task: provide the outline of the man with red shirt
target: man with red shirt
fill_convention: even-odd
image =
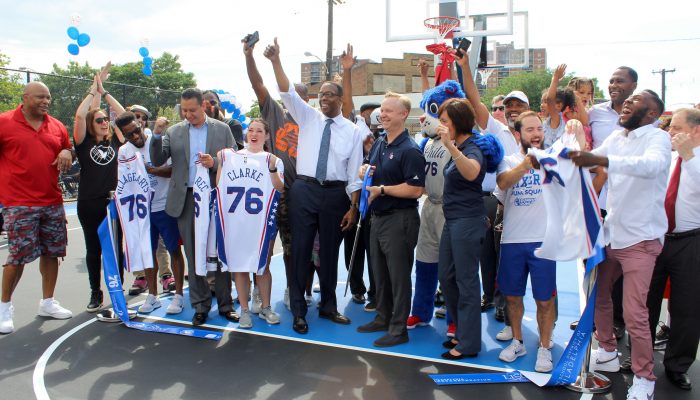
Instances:
[[[57,184],[59,171],[67,171],[72,163],[71,143],[65,126],[58,120],[48,115],[48,108],[52,98],[48,88],[41,82],[32,82],[26,85],[23,95],[23,102],[17,109],[0,114],[0,179],[4,188],[0,195],[0,201],[4,206],[3,215],[8,236],[8,246],[9,254],[2,273],[2,297],[0,303],[0,333],[6,334],[14,331],[11,297],[23,273],[24,265],[40,258],[39,266],[42,277],[42,287],[43,295],[39,305],[38,315],[58,319],[72,318],[72,312],[60,306],[53,296],[58,273],[58,257],[66,256],[67,235],[65,214],[61,192]]]

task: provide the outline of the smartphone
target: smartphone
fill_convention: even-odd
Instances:
[[[457,53],[461,59],[467,52],[471,44],[471,41],[467,38],[465,37],[460,39],[457,49]]]
[[[259,33],[260,32],[256,31],[253,33],[248,35],[243,39],[248,47],[253,47],[259,40]]]

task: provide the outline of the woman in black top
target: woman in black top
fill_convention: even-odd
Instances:
[[[475,144],[472,129],[475,124],[475,113],[470,103],[465,99],[449,99],[442,104],[438,111],[440,123],[437,132],[452,158],[445,166],[444,175],[443,209],[445,221],[440,243],[438,271],[441,287],[444,294],[449,315],[454,319],[456,326],[455,338],[442,343],[450,350],[442,354],[443,358],[454,360],[476,356],[481,348],[481,332],[480,285],[478,272],[481,249],[481,245],[487,229],[486,212],[482,197],[482,184],[486,171],[486,159],[480,148]]]
[[[80,165],[80,183],[78,191],[77,212],[79,220],[82,225],[86,248],[86,261],[91,292],[90,300],[87,308],[87,312],[97,312],[102,305],[103,296],[100,288],[101,250],[97,229],[106,216],[106,207],[109,201],[109,192],[116,188],[117,180],[117,157],[118,149],[125,141],[120,131],[115,134],[110,124],[107,112],[99,108],[103,95],[117,115],[125,111],[102,86],[101,76],[105,80],[109,69],[109,63],[102,71],[100,75],[96,75],[89,92],[76,111],[73,136],[77,155]]]

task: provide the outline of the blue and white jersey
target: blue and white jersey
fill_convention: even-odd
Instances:
[[[278,205],[279,193],[274,189],[268,167],[270,154],[266,152],[251,153],[246,150],[235,152],[229,148],[221,152],[222,163],[217,190],[218,222],[220,227],[219,244],[219,256],[231,272],[251,272],[261,275],[266,268],[270,242],[277,233],[275,217]],[[282,162],[277,158],[277,172],[282,180],[284,171]]]
[[[198,159],[195,163],[196,171],[193,186],[194,208],[194,245],[195,255],[194,259],[196,275],[201,276],[206,276],[206,272],[216,270],[216,262],[207,262],[208,259],[212,260],[217,257],[216,234],[215,226],[214,209],[215,193],[212,188],[210,183],[209,170],[201,165]]]
[[[153,268],[153,260],[151,246],[150,223],[150,207],[151,189],[143,158],[134,145],[128,142],[119,148],[118,155],[118,181],[115,193],[115,201],[124,238],[123,243],[127,271],[140,271],[145,268]]]

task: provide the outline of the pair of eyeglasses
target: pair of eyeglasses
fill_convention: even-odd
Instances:
[[[338,94],[337,93],[329,92],[319,92],[318,95],[319,98],[323,98],[327,97],[328,98],[332,98],[338,96]]]
[[[107,117],[97,117],[99,118],[95,118],[95,122],[99,123],[97,124],[102,124],[104,122],[109,122],[109,118]]]
[[[212,106],[217,106],[217,104],[218,104],[216,100],[208,100],[208,103]]]
[[[136,125],[138,126],[133,130],[130,132],[124,132],[124,137],[127,138],[133,137],[141,132],[141,127],[140,125]]]
[[[504,111],[505,107],[505,106],[501,105],[503,106],[492,106],[492,112],[500,111]]]

